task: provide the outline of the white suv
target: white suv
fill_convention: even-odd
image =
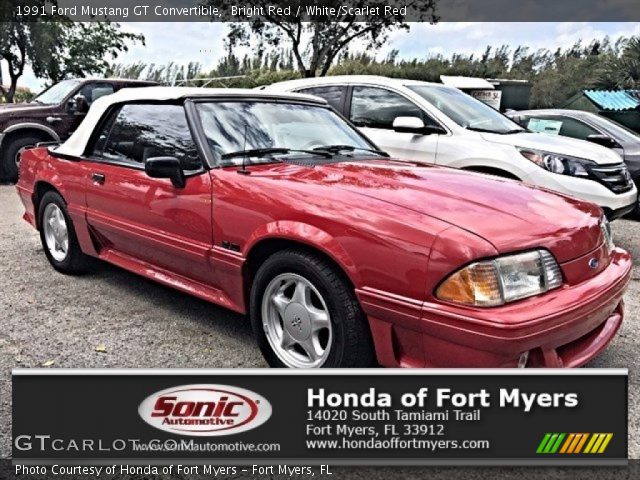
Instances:
[[[611,150],[586,141],[555,137],[529,132],[499,112],[455,88],[433,83],[373,76],[336,76],[287,81],[260,88],[269,91],[306,93],[322,97],[352,122],[377,145],[395,157],[503,176],[516,179],[590,201],[602,207],[612,220],[634,210],[638,197],[637,190],[621,157]]]

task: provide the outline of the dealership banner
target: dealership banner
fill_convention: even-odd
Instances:
[[[93,370],[19,369],[13,371],[13,462],[17,465],[271,465],[276,464],[299,465],[619,465],[627,462],[627,370],[620,369],[539,370],[533,369],[467,370],[242,370]]]
[[[0,21],[43,21],[122,22],[230,22],[280,21],[295,22],[374,22],[378,21],[401,22],[567,22],[572,21],[631,22],[640,20],[640,7],[637,0],[619,0],[607,2],[600,0],[519,0],[515,9],[513,0],[255,0],[248,2],[233,0],[150,0],[143,2],[133,2],[126,0],[3,0],[7,6],[0,8]]]

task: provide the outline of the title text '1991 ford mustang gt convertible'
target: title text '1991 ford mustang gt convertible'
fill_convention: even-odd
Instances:
[[[627,251],[614,247],[608,223],[598,206],[503,179],[390,159],[320,99],[308,96],[251,91],[152,87],[122,91],[96,101],[79,129],[63,145],[31,149],[22,154],[18,191],[26,210],[24,218],[39,230],[45,252],[53,267],[66,274],[83,270],[92,256],[249,316],[259,345],[270,365],[296,368],[369,366],[445,367],[571,367],[585,364],[611,342],[623,319],[623,297],[632,265]]]

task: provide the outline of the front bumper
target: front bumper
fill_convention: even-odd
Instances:
[[[633,212],[637,209],[640,204],[640,199],[634,204],[632,204],[626,207],[615,210],[611,210],[607,208],[603,208],[604,213],[609,221],[612,221],[625,216]]]
[[[596,275],[581,283],[560,288],[542,295],[496,308],[476,309],[433,303],[422,303],[387,295],[382,292],[363,289],[357,291],[362,305],[369,318],[379,363],[384,366],[403,367],[516,367],[521,354],[529,352],[528,367],[579,367],[592,359],[608,345],[621,325],[624,315],[623,295],[630,279],[632,264],[630,256],[626,251],[617,248],[612,252],[609,266]]]
[[[623,211],[629,208],[633,209],[638,200],[638,191],[635,185],[629,191],[622,193],[614,193],[602,184],[590,179],[555,174],[539,168],[530,173],[523,181],[558,192],[563,194],[572,196],[595,204],[601,207],[606,211],[615,212]]]

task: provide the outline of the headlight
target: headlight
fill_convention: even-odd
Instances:
[[[595,162],[585,159],[536,150],[517,147],[521,155],[541,167],[553,173],[568,175],[587,178],[589,175],[587,168],[591,166],[596,166]]]
[[[562,284],[562,275],[559,267],[553,255],[544,249],[524,253],[499,257],[495,259],[473,263],[449,276],[436,290],[436,297],[442,300],[468,305],[486,307],[497,306],[520,299],[540,294],[558,287]]]

